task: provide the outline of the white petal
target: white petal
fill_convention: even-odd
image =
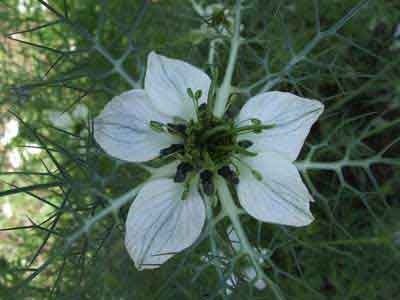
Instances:
[[[199,103],[206,103],[209,88],[211,83],[210,77],[201,70],[183,61],[172,59],[159,55],[152,51],[148,56],[147,69],[145,80],[145,89],[155,106],[161,111],[171,116],[183,118],[187,120],[194,118],[195,113],[193,101],[188,97],[187,89],[191,88],[193,92],[201,89],[202,93]]]
[[[162,123],[166,123],[172,120],[158,112],[152,106],[146,94],[143,90],[132,90],[113,98],[106,106],[99,116],[95,119],[94,126],[94,136],[97,142],[108,154],[119,159],[128,161],[137,162],[150,160],[158,156],[161,149],[168,147],[172,144],[180,142],[177,139],[164,133],[157,133],[149,128],[150,121],[157,121]]]
[[[293,94],[284,92],[268,92],[256,96],[250,99],[243,107],[238,117],[241,126],[246,123],[248,119],[255,118],[259,119],[264,124],[275,124],[274,128],[268,130],[264,130],[261,134],[248,134],[241,136],[241,139],[250,139],[255,143],[254,148],[257,152],[272,151],[282,153],[292,161],[296,159],[313,124],[316,121],[323,111],[324,106],[321,102],[299,97]]]
[[[144,186],[130,208],[126,223],[126,231],[125,244],[128,251],[136,266],[139,270],[159,267],[176,253],[181,251],[193,244],[200,234],[205,221],[205,209],[203,201],[200,195],[194,187],[186,200],[181,200],[181,196],[183,191],[183,184],[178,184],[169,179],[159,179],[150,182]]]
[[[302,180],[295,166],[279,154],[272,152],[266,152],[251,158],[243,158],[249,167],[241,166],[240,173],[240,181],[238,185],[238,192],[239,200],[244,209],[252,216],[261,221],[286,225],[297,226],[304,226],[309,224],[313,221],[313,217],[310,211],[309,204],[312,198]],[[262,176],[262,180],[257,180],[248,167],[259,172]]]

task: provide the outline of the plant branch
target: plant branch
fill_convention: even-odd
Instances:
[[[248,256],[257,273],[257,277],[265,281],[272,290],[277,299],[284,299],[282,295],[278,286],[270,279],[266,276],[260,264],[258,255],[249,241],[240,221],[239,217],[239,213],[240,209],[235,204],[226,182],[222,177],[218,176],[217,180],[218,194],[222,208],[227,216],[228,216],[237,235],[239,239],[241,246],[241,250],[244,254]]]
[[[231,85],[233,74],[235,67],[237,59],[238,52],[241,42],[240,34],[241,16],[241,0],[236,0],[235,15],[234,28],[234,32],[231,41],[231,45],[228,63],[223,81],[221,86],[217,93],[217,96],[214,108],[214,115],[220,118],[224,114],[229,97],[231,90]]]

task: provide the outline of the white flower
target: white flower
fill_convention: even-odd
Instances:
[[[11,143],[12,139],[16,137],[18,135],[19,131],[19,122],[15,119],[11,119],[4,124],[4,131],[3,135],[0,139],[0,144],[5,145]]]
[[[10,163],[12,167],[12,168],[16,169],[22,166],[23,162],[23,160],[20,153],[17,149],[12,149],[11,151],[7,152],[7,156],[8,160]]]
[[[218,118],[212,115],[207,98],[215,95],[209,92],[211,81],[207,75],[195,67],[181,61],[164,57],[153,52],[149,54],[144,90],[131,90],[112,99],[94,122],[94,138],[109,155],[122,160],[133,162],[144,162],[160,157],[173,159],[177,165],[176,172],[151,180],[145,184],[130,208],[126,223],[126,247],[138,269],[157,267],[175,254],[190,246],[200,235],[205,219],[205,202],[215,198],[215,178],[223,178],[236,190],[242,207],[251,215],[261,221],[294,226],[308,225],[314,220],[308,204],[313,200],[293,163],[299,153],[312,125],[322,112],[323,106],[320,102],[303,98],[285,92],[266,92],[251,98],[244,106],[236,119]]]
[[[29,143],[31,144],[27,144],[24,153],[26,153],[28,157],[32,155],[37,155],[41,153],[42,151],[42,147],[39,145],[35,143]]]
[[[60,111],[52,110],[47,111],[48,117],[53,126],[66,130],[72,130],[73,126],[79,123],[85,122],[87,118],[88,114],[88,109],[86,105],[80,103],[74,106],[73,112],[64,112]]]
[[[17,6],[18,11],[22,14],[24,14],[28,11],[29,3],[26,2],[28,1],[21,0],[23,1],[19,0]]]
[[[2,212],[6,218],[11,218],[13,215],[13,210],[11,204],[9,202],[5,202],[2,206]]]

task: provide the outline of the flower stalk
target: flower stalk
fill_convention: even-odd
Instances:
[[[233,200],[231,193],[225,180],[220,176],[217,180],[217,190],[219,198],[222,208],[227,216],[230,220],[233,227],[239,239],[239,240],[243,254],[247,255],[255,269],[257,274],[256,280],[261,279],[265,281],[271,288],[275,295],[277,299],[284,299],[279,289],[272,280],[266,276],[260,264],[258,255],[250,243],[244,230],[239,218],[239,214],[240,210],[236,205]]]
[[[241,14],[241,0],[236,0],[235,15],[234,26],[234,30],[233,35],[231,41],[231,47],[228,64],[222,84],[220,88],[217,93],[217,96],[213,112],[216,117],[222,117],[225,111],[231,90],[231,83],[237,59],[238,52],[241,42],[240,36]]]

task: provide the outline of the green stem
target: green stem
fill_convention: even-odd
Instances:
[[[219,260],[220,254],[218,250],[217,245],[215,238],[215,229],[211,228],[209,236],[210,244],[211,251],[213,255],[213,259],[214,259],[218,260],[218,264],[214,266],[218,274],[219,280],[221,285],[225,285],[225,281],[221,266],[221,264]],[[212,208],[210,204],[211,201],[207,201],[212,199],[210,197],[209,199],[205,199],[205,202],[207,210],[207,216],[209,224],[212,224],[214,217]],[[223,297],[225,298],[225,293],[222,293]]]
[[[240,36],[241,14],[241,0],[236,0],[235,18],[234,25],[234,32],[231,41],[231,46],[228,64],[226,70],[225,74],[224,79],[220,88],[218,91],[216,101],[214,107],[214,115],[218,117],[222,117],[225,112],[225,110],[231,89],[231,83],[239,49],[240,45]]]
[[[78,239],[83,235],[89,233],[92,227],[105,217],[114,212],[121,207],[136,197],[139,192],[144,184],[140,184],[115,200],[109,201],[110,205],[95,215],[91,218],[85,221],[82,227],[66,239],[66,248],[68,248]]]
[[[259,262],[258,255],[250,243],[240,221],[239,216],[240,209],[235,204],[226,182],[221,176],[217,176],[217,191],[222,208],[227,216],[228,216],[237,235],[239,239],[241,246],[241,251],[245,254],[249,256],[251,262],[257,273],[258,278],[260,278],[264,280],[272,290],[277,299],[284,299],[282,295],[278,286],[271,280],[266,276]]]

